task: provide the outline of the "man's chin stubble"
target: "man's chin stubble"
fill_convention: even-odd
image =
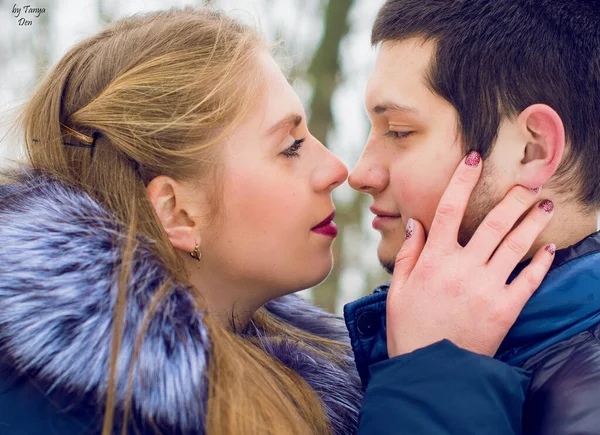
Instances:
[[[481,183],[477,185],[473,193],[464,217],[459,229],[458,238],[458,242],[462,247],[466,246],[487,215],[503,198],[493,191],[489,177],[484,179]],[[395,258],[389,259],[383,259],[379,259],[381,265],[389,274],[393,274],[395,263]],[[515,225],[522,220],[525,215],[523,215]]]
[[[381,265],[390,275],[393,274],[395,263],[395,261],[394,260],[388,261],[384,261],[380,260],[380,263]]]

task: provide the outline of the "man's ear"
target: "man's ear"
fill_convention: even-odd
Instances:
[[[521,166],[516,182],[521,185],[533,188],[543,186],[557,170],[563,158],[565,147],[565,135],[564,128],[561,118],[555,110],[544,104],[535,104],[524,110],[517,118],[517,123],[519,130],[526,138],[526,145],[523,151]]]
[[[201,243],[198,221],[191,217],[196,215],[195,211],[197,206],[191,198],[186,195],[186,188],[182,184],[167,176],[157,176],[147,185],[147,195],[160,221],[174,248],[191,253],[197,245]]]

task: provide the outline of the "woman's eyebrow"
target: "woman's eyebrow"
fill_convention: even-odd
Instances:
[[[286,126],[291,124],[296,127],[300,125],[303,119],[301,115],[293,113],[286,116],[276,123],[268,130],[267,134],[270,135],[274,133],[280,129]]]

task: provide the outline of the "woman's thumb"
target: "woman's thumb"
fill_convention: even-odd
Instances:
[[[424,247],[425,243],[425,231],[421,224],[417,221],[411,218],[407,224],[405,234],[405,240],[400,250],[396,256],[392,281],[390,289],[400,289],[408,279],[413,270]]]

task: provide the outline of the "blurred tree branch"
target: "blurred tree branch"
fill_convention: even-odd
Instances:
[[[340,61],[340,45],[349,30],[348,19],[353,0],[330,0],[326,7],[324,19],[325,25],[322,39],[315,53],[307,73],[313,87],[313,96],[310,105],[310,113],[309,128],[312,134],[320,140],[325,143],[328,135],[334,124],[331,106],[333,94],[341,80]],[[340,228],[340,234],[333,247],[335,263],[330,277],[313,292],[313,301],[318,305],[331,312],[335,312],[340,276],[343,266],[343,258],[341,250],[344,236],[343,227],[360,222],[361,197],[357,196],[352,205],[342,213],[336,214],[336,222]]]

